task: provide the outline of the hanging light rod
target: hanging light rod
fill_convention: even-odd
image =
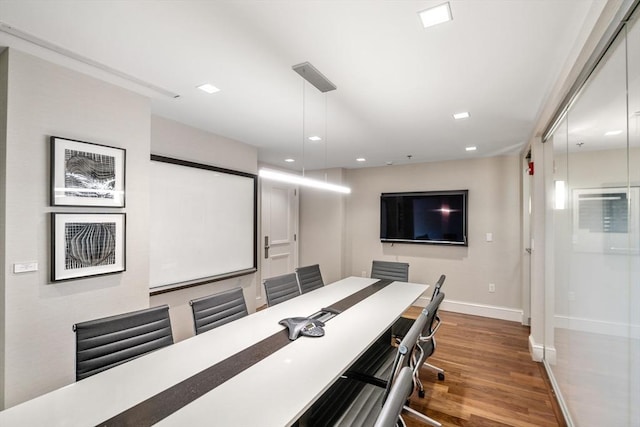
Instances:
[[[337,87],[330,81],[319,71],[311,64],[309,62],[305,62],[292,66],[292,69],[296,72],[320,91],[324,93],[337,89]]]
[[[326,190],[347,194],[351,194],[351,189],[348,187],[329,183],[301,176],[263,168],[259,170],[259,176],[262,178],[282,182],[304,186]]]

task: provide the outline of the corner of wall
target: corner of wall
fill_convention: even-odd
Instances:
[[[529,350],[532,360],[536,362],[541,362],[544,357],[544,346],[540,344],[536,343],[535,338],[531,334],[528,341],[529,345]]]
[[[8,86],[8,49],[4,49],[0,54],[0,320],[0,410],[4,409],[5,405],[5,369],[4,356],[6,351],[5,338],[6,319],[5,300],[5,274],[6,270],[5,243],[5,224],[6,220],[5,216],[6,206],[6,151],[7,129],[7,108]]]

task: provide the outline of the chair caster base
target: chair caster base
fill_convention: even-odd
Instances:
[[[444,373],[438,373],[437,376],[438,376],[438,380],[443,381],[444,381],[445,377]]]
[[[420,390],[419,389],[418,394],[420,398],[424,398],[425,396],[425,392],[424,390]]]

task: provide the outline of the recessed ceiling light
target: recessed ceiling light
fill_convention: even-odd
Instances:
[[[216,87],[209,83],[206,83],[196,87],[199,89],[210,94],[212,94],[220,91],[220,89]]]
[[[361,158],[357,158],[356,161],[359,162],[365,162],[366,160],[365,158],[359,157]]]
[[[418,12],[420,18],[425,29],[426,28],[442,23],[452,20],[452,16],[450,6],[448,2],[437,6]]]
[[[318,136],[312,136],[308,138],[310,140],[316,142],[314,141],[318,141],[322,140],[322,138]]]
[[[470,116],[469,112],[459,112],[461,113],[457,113],[453,114],[454,119],[458,120],[463,119],[471,117]]]
[[[614,131],[609,131],[604,134],[606,136],[613,136],[621,134],[624,131],[620,130],[612,130]]]
[[[464,149],[467,151],[476,151],[477,149],[477,147],[475,146],[469,146]]]
[[[290,163],[294,162],[296,161],[292,158],[288,158],[284,160],[285,162]]]

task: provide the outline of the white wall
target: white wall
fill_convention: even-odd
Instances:
[[[345,205],[348,195],[305,187],[300,187],[300,213],[299,266],[319,264],[325,283],[330,283],[345,277],[343,265],[345,226]],[[326,176],[327,181],[334,184],[343,184],[345,171],[341,169],[331,169],[324,171],[313,171],[305,174],[306,176],[324,181]]]
[[[352,194],[346,198],[346,216],[345,233],[346,241],[345,264],[346,274],[360,276],[364,270],[369,275],[372,259],[409,262],[409,281],[433,284],[442,273],[447,275],[444,290],[447,296],[447,309],[521,321],[521,230],[520,197],[521,175],[518,156],[478,159],[347,170],[346,184],[351,186]],[[383,192],[447,190],[469,189],[468,212],[468,247],[456,247],[436,245],[381,243],[379,239],[379,196]],[[485,242],[486,233],[493,233],[493,242]],[[489,283],[495,283],[495,293],[488,293]]]
[[[158,116],[152,116],[151,121],[151,152],[155,154],[257,174],[257,148],[196,129]],[[243,290],[249,313],[255,311],[256,299],[256,281],[257,273],[166,293],[151,296],[150,302],[151,306],[169,304],[174,340],[178,341],[193,336],[193,321],[191,308],[187,302],[191,299],[240,286]]]
[[[256,274],[149,297],[149,155],[153,153],[257,174],[257,151],[254,147],[204,132],[158,117],[151,117],[149,99],[125,90],[12,49],[0,53],[0,103],[9,106],[0,117],[0,129],[7,128],[0,136],[0,186],[0,233],[4,233],[0,250],[0,302],[4,301],[0,334],[0,407],[8,407],[75,381],[75,340],[72,325],[78,322],[162,304],[169,304],[175,341],[194,335],[188,300],[238,286],[243,287],[249,310],[255,311]],[[126,148],[126,207],[122,209],[78,208],[53,208],[49,206],[49,139],[53,135]],[[127,269],[124,273],[50,284],[50,216],[51,212],[125,212],[127,216]],[[12,264],[25,261],[38,261],[39,272],[12,274]]]
[[[4,406],[10,406],[75,381],[75,338],[71,326],[77,322],[137,309],[148,307],[149,250],[148,246],[149,186],[148,177],[150,142],[150,107],[148,99],[103,82],[9,48],[1,54],[3,62],[8,60],[8,96],[6,146],[6,159],[0,166],[6,177],[2,190],[6,198],[1,207],[5,230],[3,263],[4,339],[0,344],[4,359],[2,369],[4,376]],[[49,206],[49,139],[52,135],[126,148],[126,209],[75,208],[53,208]],[[127,212],[127,264],[123,273],[50,284],[50,216],[51,212]],[[39,267],[37,272],[12,274],[13,263],[37,260]]]
[[[3,407],[5,392],[4,382],[5,374],[4,366],[5,356],[5,326],[6,322],[5,309],[5,244],[5,221],[6,201],[4,188],[6,188],[6,176],[5,172],[6,158],[7,100],[8,56],[0,47],[0,112],[4,112],[0,116],[0,190],[0,227],[0,411]]]

